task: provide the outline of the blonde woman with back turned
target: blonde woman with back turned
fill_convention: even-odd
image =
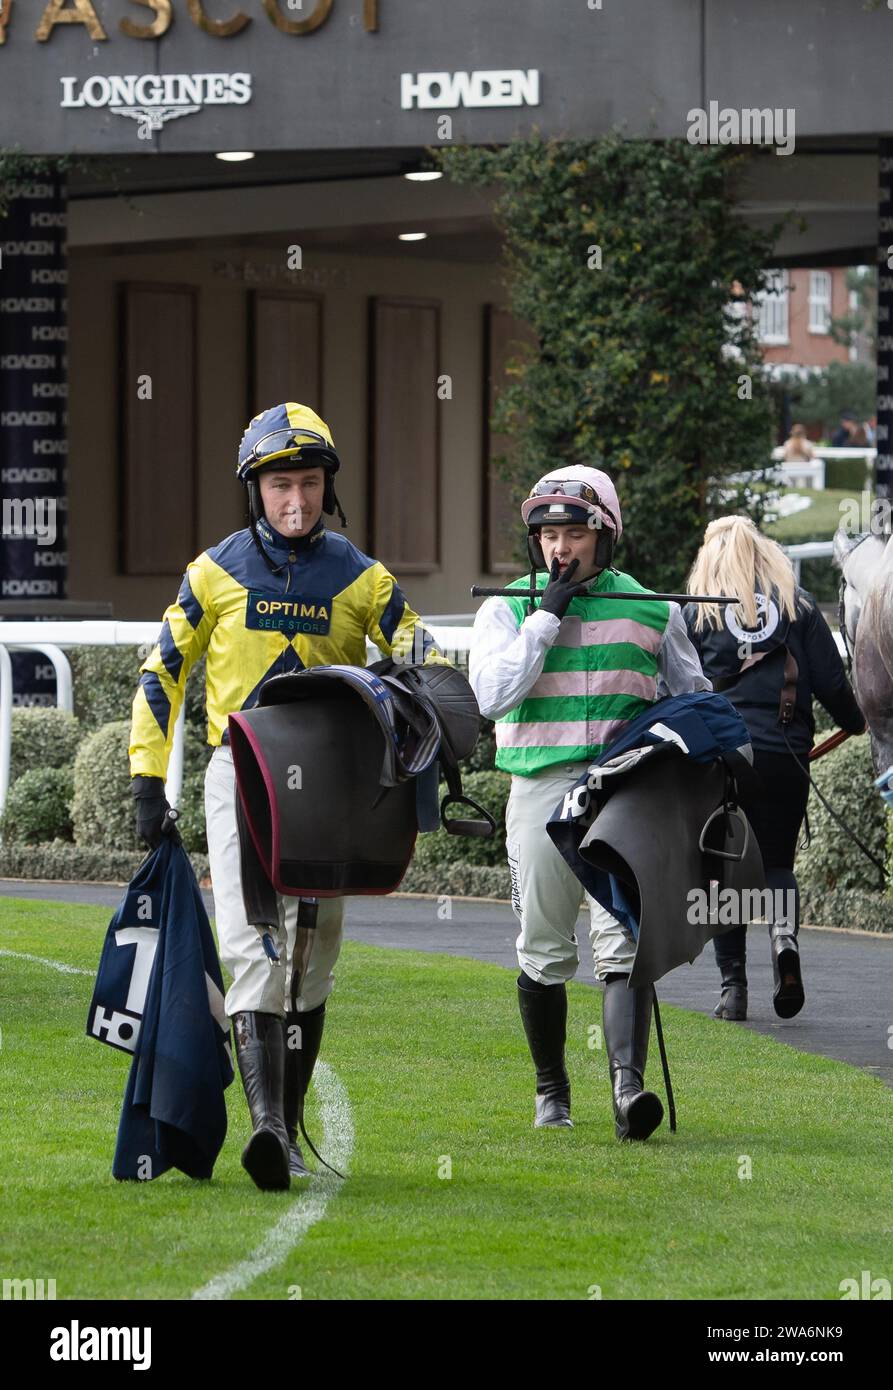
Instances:
[[[774,982],[774,1011],[782,1018],[794,1017],[804,1004],[798,940],[799,898],[793,867],[798,837],[806,811],[809,783],[805,770],[814,740],[813,697],[817,698],[841,728],[855,735],[866,727],[830,630],[813,597],[797,585],[792,566],[779,545],[762,534],[749,518],[734,514],[711,522],[687,580],[688,592],[735,595],[739,605],[685,605],[684,614],[689,634],[714,689],[728,697],[748,727],[754,752],[754,786],[741,789],[741,803],[756,836],[762,855],[773,906],[768,915]],[[721,1019],[742,1020],[747,1018],[746,925],[737,926],[713,939],[722,979],[721,999],[714,1012]]]

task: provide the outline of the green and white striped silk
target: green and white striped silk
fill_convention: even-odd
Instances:
[[[496,721],[497,767],[510,773],[528,777],[559,763],[596,759],[627,725],[656,699],[659,648],[669,620],[669,604],[664,601],[599,600],[598,594],[607,591],[648,593],[631,575],[606,570],[593,582],[587,595],[572,599],[553,646],[547,652],[543,671],[522,703]],[[527,613],[527,599],[502,598],[510,606],[519,628]],[[529,590],[529,576],[523,576],[506,587]],[[548,575],[542,572],[536,577],[538,589],[546,588]]]

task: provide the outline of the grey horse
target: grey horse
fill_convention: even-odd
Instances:
[[[856,695],[869,727],[873,762],[877,778],[876,785],[887,803],[893,804],[893,538],[870,532],[854,537],[839,529],[834,538],[834,560],[842,572],[840,626],[852,663],[852,680]]]

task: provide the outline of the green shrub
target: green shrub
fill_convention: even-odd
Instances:
[[[137,647],[84,646],[71,649],[68,654],[72,669],[75,712],[85,730],[93,731],[110,722],[129,718],[132,704],[139,680],[139,668],[142,658]]]
[[[483,724],[477,743],[471,755],[460,764],[463,778],[469,773],[476,772],[489,772],[495,770],[495,756],[496,752],[495,733],[495,727],[491,720],[486,720]]]
[[[849,739],[835,750],[813,764],[811,771],[815,782],[846,827],[857,835],[872,853],[883,862],[886,850],[887,818],[884,803],[873,786],[874,776],[868,737]],[[809,818],[812,835],[810,846],[798,854],[795,868],[801,888],[824,893],[832,889],[853,889],[878,891],[879,873],[827,811],[813,793],[809,802]]]
[[[496,866],[505,864],[505,807],[511,782],[507,774],[497,771],[470,773],[463,777],[463,792],[485,807],[497,821],[496,833],[490,838],[469,837],[449,834],[443,829],[420,835],[417,840],[413,864],[419,868],[440,870],[449,865],[487,865]],[[451,818],[461,815],[474,818],[474,812],[460,809],[448,812]],[[447,789],[441,783],[440,793],[442,798]]]
[[[823,738],[835,730],[837,726],[833,718],[815,698],[812,703],[812,710],[815,723],[815,737],[818,744]]]
[[[459,862],[448,864],[422,866],[414,858],[398,891],[440,895],[478,897],[511,900],[511,880],[507,862],[499,866]]]
[[[129,755],[130,721],[120,719],[106,724],[84,740],[75,761],[73,815],[75,842],[81,846],[98,845],[108,849],[135,850],[144,848],[136,833],[134,800],[130,788]],[[186,727],[184,743],[184,781],[180,807],[183,817],[182,839],[187,850],[204,851],[203,774],[209,750],[193,729]]]
[[[148,851],[127,851],[74,845],[58,840],[47,843],[28,845],[13,843],[0,845],[0,877],[47,880],[99,882],[125,884],[131,880]],[[207,856],[192,854],[190,858],[194,870],[200,881],[208,877],[209,872]]]
[[[825,460],[825,488],[844,490],[858,494],[868,485],[867,462],[865,458],[839,458]]]
[[[110,722],[129,718],[140,679],[140,667],[145,657],[145,647],[90,646],[71,649],[68,654],[72,665],[75,711],[85,729],[95,730]],[[205,659],[203,656],[194,666],[187,681],[184,700],[186,726],[194,729],[205,740],[207,736],[207,719],[205,709]]]
[[[825,559],[818,558],[801,560],[801,569],[800,584],[821,604],[837,602],[839,592],[840,572]],[[822,535],[806,538],[812,540],[828,540],[827,536]]]
[[[206,659],[204,655],[194,665],[187,680],[184,699],[186,726],[198,734],[203,744],[207,746],[206,674]]]
[[[204,807],[204,780],[207,757],[212,751],[206,745],[196,746],[194,739],[187,738],[187,744],[184,752],[185,764],[177,827],[185,847],[189,852],[206,855],[208,851]]]
[[[857,889],[836,888],[824,892],[809,888],[803,889],[801,884],[800,903],[800,917],[802,923],[839,928],[856,928],[861,930],[885,933],[893,932],[893,901],[883,893]]]
[[[825,367],[815,370],[805,382],[794,379],[790,385],[793,417],[807,425],[820,424],[829,437],[837,427],[842,410],[851,409],[861,421],[874,414],[877,388],[875,369],[867,362],[832,361]]]
[[[73,763],[82,729],[75,715],[59,708],[24,708],[12,710],[10,781],[11,785],[24,774],[33,770],[63,767]]]
[[[0,827],[5,842],[34,844],[58,838],[70,842],[72,838],[71,808],[74,790],[73,770],[68,767],[48,767],[32,769],[16,779],[10,788]]]
[[[104,849],[137,850],[142,846],[135,832],[133,799],[130,790],[128,759],[130,721],[121,718],[106,723],[89,735],[82,744],[75,761],[75,788],[73,806],[74,837],[78,846],[96,846]]]
[[[693,147],[684,140],[632,140],[617,130],[593,140],[544,139],[535,133],[495,147],[456,144],[438,153],[439,166],[454,182],[495,188],[494,213],[503,238],[511,310],[529,330],[528,344],[512,343],[509,383],[498,393],[489,424],[511,439],[511,450],[495,461],[502,480],[525,492],[545,468],[584,461],[607,471],[617,486],[624,524],[617,564],[651,587],[677,589],[690,565],[711,515],[746,507],[759,521],[761,501],[753,489],[729,476],[765,470],[771,449],[772,406],[754,317],[729,313],[729,286],[737,280],[746,299],[763,287],[779,227],[746,225],[735,202],[734,154],[722,147]],[[605,252],[596,274],[590,256],[596,245]],[[747,406],[741,404],[742,373],[749,381]]]

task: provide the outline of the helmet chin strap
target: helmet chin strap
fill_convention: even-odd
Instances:
[[[249,504],[249,528],[252,538],[257,549],[268,568],[274,574],[278,574],[283,567],[274,565],[261,541],[257,531],[257,523],[261,518],[266,519],[264,515],[258,480],[249,478],[246,482]]]

